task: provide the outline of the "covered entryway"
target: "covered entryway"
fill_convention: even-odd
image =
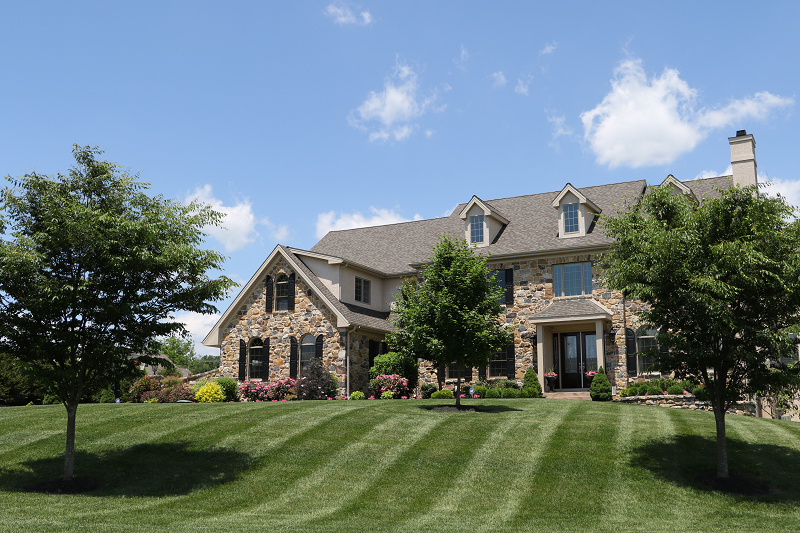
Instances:
[[[605,333],[611,325],[612,312],[591,298],[573,298],[555,301],[547,307],[533,316],[531,322],[536,325],[538,374],[543,390],[577,391],[589,389],[590,380],[584,373],[605,367]],[[546,372],[554,372],[558,376],[550,379],[545,379]]]

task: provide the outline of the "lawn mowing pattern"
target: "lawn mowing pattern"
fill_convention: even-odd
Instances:
[[[476,531],[725,531],[800,531],[800,439],[800,424],[728,416],[732,469],[759,475],[781,491],[762,498],[750,499],[701,491],[692,483],[694,473],[714,468],[714,421],[710,413],[594,402],[524,399],[466,401],[488,409],[482,413],[435,412],[425,409],[441,401],[292,402],[203,405],[81,405],[78,416],[76,475],[103,479],[108,485],[95,493],[70,497],[22,493],[17,488],[61,474],[65,418],[62,406],[7,408],[0,412],[0,531],[304,531],[438,531],[454,528]]]

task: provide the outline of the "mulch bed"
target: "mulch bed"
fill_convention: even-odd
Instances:
[[[761,480],[751,477],[731,472],[730,471],[728,479],[721,478],[717,478],[716,472],[708,472],[696,475],[694,480],[699,483],[703,489],[707,490],[747,496],[762,496],[771,493],[771,488]]]
[[[83,478],[74,478],[70,481],[65,481],[62,479],[58,479],[39,483],[25,488],[25,492],[49,494],[78,494],[90,492],[101,488],[106,484],[92,480]]]

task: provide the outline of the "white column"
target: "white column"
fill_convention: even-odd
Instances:
[[[595,321],[596,335],[596,347],[598,371],[601,366],[605,369],[605,362],[603,322],[600,320]]]
[[[544,363],[545,357],[544,348],[545,344],[544,340],[546,333],[546,328],[541,325],[536,325],[537,335],[537,355],[538,379],[543,392],[546,390],[544,376]]]

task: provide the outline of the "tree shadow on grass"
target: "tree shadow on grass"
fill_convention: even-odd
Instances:
[[[479,405],[467,404],[462,404],[462,408],[458,412],[485,413],[494,413],[518,411],[523,411],[522,409],[518,409],[504,405],[489,405],[483,404]],[[434,411],[457,412],[454,408],[456,404],[442,404],[438,405],[420,405],[418,408],[429,411]]]
[[[800,476],[800,451],[785,446],[750,443],[728,437],[727,445],[729,472],[736,478],[734,485],[749,484],[741,490],[732,489],[732,496],[742,499],[756,499],[800,505],[800,488],[796,481]],[[646,470],[667,482],[680,486],[702,490],[723,490],[713,483],[716,476],[716,438],[693,435],[678,435],[669,439],[657,441],[648,441],[633,449],[629,461],[632,467]]]
[[[195,449],[190,442],[150,443],[112,450],[97,454],[78,450],[75,454],[75,478],[97,483],[100,489],[84,493],[91,496],[134,496],[151,497],[184,495],[196,490],[229,482],[240,472],[248,467],[252,460],[249,454],[227,449]],[[63,472],[63,455],[19,463],[16,467],[0,469],[0,490],[24,491],[43,482],[59,479]]]

